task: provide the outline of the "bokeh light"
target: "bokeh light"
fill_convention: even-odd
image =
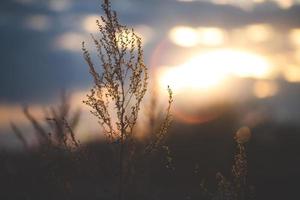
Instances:
[[[290,31],[289,36],[291,43],[296,46],[300,46],[300,28],[296,28],[298,29],[294,29]]]
[[[198,37],[198,43],[201,44],[209,46],[213,46],[222,45],[225,41],[226,34],[225,33],[222,29],[215,27],[200,27],[197,29]]]
[[[225,31],[219,28],[215,27],[200,27],[196,28],[185,26],[176,26],[171,29],[169,33],[169,37],[172,42],[177,45],[183,47],[191,47],[199,45],[214,46],[222,45],[225,41],[225,37],[226,37]]]
[[[98,32],[99,29],[97,24],[96,23],[97,19],[101,24],[102,21],[100,15],[88,15],[86,16],[82,19],[81,26],[85,31],[89,33],[93,33]]]
[[[274,96],[278,92],[278,88],[277,84],[273,81],[267,81],[259,80],[261,81],[256,81],[254,85],[253,90],[254,95],[258,98],[265,98]]]
[[[207,52],[204,52],[197,55],[182,65],[176,67],[170,68],[161,73],[160,80],[160,85],[163,89],[169,84],[175,91],[179,90],[196,89],[208,89],[220,83],[227,78],[231,76],[236,76],[244,78],[248,77],[253,78],[261,79],[262,78],[268,78],[272,72],[270,63],[264,58],[258,55],[252,53],[231,49],[224,49]]]
[[[285,68],[283,73],[285,78],[288,82],[300,82],[300,66],[292,66],[294,65],[286,67]]]
[[[61,35],[56,38],[54,44],[56,48],[67,51],[74,52],[81,52],[82,44],[83,41],[86,41],[87,38],[86,35],[74,32],[68,32]]]
[[[185,47],[192,47],[197,45],[198,41],[198,35],[196,30],[190,27],[184,26],[179,26],[172,28],[170,31],[169,36],[171,40],[171,41],[180,46]]]
[[[268,24],[252,24],[247,26],[245,32],[246,30],[246,37],[250,39],[251,42],[265,42],[269,40],[272,40],[273,35],[273,31],[271,26]]]

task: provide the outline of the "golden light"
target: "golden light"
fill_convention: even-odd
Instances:
[[[84,17],[81,23],[83,28],[86,32],[92,33],[96,33],[99,32],[99,28],[96,22],[98,20],[100,24],[104,25],[103,24],[100,15],[86,15],[88,16]],[[134,30],[137,35],[142,38],[142,43],[143,45],[150,41],[153,36],[153,32],[152,28],[146,25],[141,24],[134,27]],[[129,36],[131,37],[132,35],[130,34]],[[125,38],[125,34],[124,32],[124,36]]]
[[[253,91],[254,95],[258,98],[265,98],[274,96],[278,91],[278,87],[276,83],[272,81],[258,81],[254,84]]]
[[[300,46],[300,28],[295,29],[291,30],[289,34],[289,38],[292,44],[297,45],[295,46]]]
[[[296,61],[300,63],[300,48],[298,49],[294,52],[294,57],[296,60]]]
[[[192,90],[207,89],[218,84],[222,80],[225,78],[223,73],[218,73],[216,66],[206,67],[201,63],[206,62],[206,58],[201,56],[192,59],[186,63],[180,66],[175,67],[166,69],[164,71],[161,75],[160,84],[162,88],[166,88],[167,85],[170,85],[172,89],[177,92],[179,91]]]
[[[172,28],[169,33],[169,38],[170,38],[172,42],[179,46],[186,47],[192,47],[198,44],[198,36],[197,31],[193,28],[185,26],[177,26],[173,28]]]
[[[159,83],[161,88],[165,88],[168,84],[176,92],[191,90],[205,90],[213,88],[232,76],[242,77],[243,78],[247,77],[259,79],[269,77],[272,71],[270,63],[263,57],[249,52],[245,52],[231,49],[224,49],[220,50],[217,50],[201,53],[180,66],[165,68],[162,73],[160,73]]]
[[[9,130],[10,128],[10,122],[14,122],[14,123],[19,125],[22,126],[30,125],[30,122],[26,118],[23,113],[22,108],[20,105],[10,104],[0,104],[0,130]],[[30,113],[31,113],[38,119],[43,119],[44,115],[42,114],[44,114],[40,108],[39,105],[30,105]]]
[[[248,26],[247,26],[245,30],[246,32],[246,37],[252,41],[253,42],[264,42],[271,39],[273,34],[273,31],[271,26],[267,24],[253,24]]]
[[[169,83],[173,88],[178,89],[194,89],[198,88],[203,89],[208,88],[217,84],[223,80],[227,77],[231,75],[236,75],[242,77],[246,77],[263,78],[267,76],[270,67],[266,60],[261,57],[260,56],[244,52],[233,50],[218,50],[210,52],[203,53],[193,58],[186,63],[167,72],[166,71],[164,77],[162,80],[163,83]]]
[[[245,126],[243,127],[242,127],[239,129],[238,130],[236,133],[236,138],[237,142],[241,144],[244,143],[248,142],[251,137],[251,131],[249,127]]]
[[[300,67],[298,66],[287,66],[289,67],[285,67],[283,73],[286,81],[291,82],[300,82]]]
[[[239,51],[235,51],[229,50],[230,51],[219,52],[220,56],[225,58],[224,59],[223,65],[228,66],[230,69],[231,74],[232,74],[239,77],[246,78],[251,78],[262,79],[271,77],[272,73],[272,69],[271,65],[268,61],[268,60],[261,56],[253,53]]]
[[[55,47],[60,49],[73,52],[77,52],[79,51],[81,52],[82,45],[81,42],[86,40],[87,39],[85,35],[74,32],[67,32],[56,38],[54,43]]]
[[[101,19],[102,18],[98,15],[86,15],[88,16],[84,17],[81,23],[84,30],[90,33],[93,33],[98,32],[99,28],[98,30],[98,24],[97,26],[96,22],[98,19],[100,23],[102,22]]]
[[[134,30],[136,34],[140,37],[141,37],[142,41],[143,46],[144,45],[151,41],[152,37],[153,39],[154,34],[154,30],[150,27],[146,25],[142,24],[140,25],[138,25],[134,27]]]
[[[198,37],[198,43],[201,44],[210,46],[214,46],[223,44],[225,40],[225,34],[223,30],[219,28],[213,27],[201,27],[197,29]]]
[[[262,3],[263,3],[267,0],[252,0],[255,2],[253,3],[259,3],[257,4]]]
[[[140,45],[145,46],[152,38],[153,34],[153,30],[149,27],[145,25],[138,25],[133,28],[133,33],[130,28],[127,33],[124,29],[122,32],[118,33],[117,34],[117,42],[119,47],[121,48],[123,42],[129,44],[132,42],[134,42],[136,46],[137,45],[137,41],[135,39],[134,41],[131,39],[136,37],[134,36],[141,38],[142,44]]]
[[[292,5],[293,7],[294,1],[295,0],[275,0],[280,8],[285,9],[287,9],[291,7]]]

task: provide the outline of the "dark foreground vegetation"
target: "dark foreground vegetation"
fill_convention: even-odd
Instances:
[[[162,151],[144,160],[139,160],[130,181],[126,184],[124,199],[172,199],[176,200],[189,199],[205,199],[205,188],[215,194],[219,190],[220,177],[216,176],[220,171],[228,180],[232,180],[232,167],[236,153],[236,142],[232,139],[236,130],[236,117],[232,113],[228,113],[218,119],[204,125],[187,125],[174,123],[167,141],[171,152],[172,162],[172,168],[167,166],[167,154]],[[43,199],[47,200],[84,199],[116,199],[118,184],[118,169],[117,160],[113,158],[114,153],[110,145],[105,142],[98,141],[93,143],[86,144],[73,151],[68,151],[63,148],[48,148],[44,146],[22,153],[1,152],[0,167],[0,199],[27,199],[38,200]],[[267,123],[252,130],[252,138],[246,145],[248,165],[248,173],[247,178],[250,188],[254,190],[255,199],[295,199],[298,195],[300,161],[299,156],[299,127],[287,126],[279,126],[271,123]],[[234,199],[232,198],[214,198],[218,199]]]

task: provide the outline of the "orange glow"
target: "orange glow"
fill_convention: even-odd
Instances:
[[[199,54],[182,65],[176,67],[165,69],[161,72],[159,82],[161,88],[165,88],[169,84],[174,91],[197,90],[209,89],[218,85],[231,76],[246,77],[257,78],[257,79],[270,77],[271,67],[267,60],[260,56],[252,53],[228,49],[224,49],[222,50],[217,50]]]
[[[284,69],[283,73],[285,78],[288,82],[300,82],[300,67],[298,66],[289,66],[285,68]]]
[[[22,108],[20,105],[6,104],[0,104],[0,130],[10,130],[10,122],[13,122],[21,126],[26,126],[30,125],[30,122],[26,118],[23,113]],[[31,105],[30,108],[30,113],[31,113],[38,119],[42,119],[44,116],[42,110],[36,105]]]
[[[174,110],[174,115],[177,119],[186,123],[191,124],[205,123],[213,120],[217,118],[221,113],[219,110],[219,112],[210,110],[210,111],[203,112],[199,111],[199,113],[193,113],[185,110],[185,108],[181,108],[184,110],[179,110],[177,105],[177,109]]]
[[[86,15],[88,16],[84,17],[81,23],[84,30],[89,33],[95,33],[99,32],[98,24],[96,23],[97,19],[102,26],[103,23],[100,16],[101,15]],[[134,27],[134,30],[137,35],[142,38],[142,43],[144,44],[148,42],[149,42],[153,35],[153,31],[149,26],[143,25],[138,25]]]
[[[136,34],[140,37],[141,37],[142,41],[142,45],[144,45],[151,41],[151,38],[152,40],[154,34],[154,30],[150,27],[146,25],[140,24],[142,25],[138,25],[134,27],[134,30]]]
[[[199,44],[207,45],[210,46],[214,46],[223,44],[225,39],[225,34],[223,30],[219,28],[213,27],[201,27],[197,29],[197,31],[199,39]]]
[[[254,85],[253,89],[254,95],[258,98],[265,98],[273,96],[278,92],[278,87],[276,83],[271,81],[257,81]]]
[[[165,93],[165,88],[169,85],[173,90],[176,101],[176,106],[174,113],[176,118],[187,123],[203,123],[217,118],[221,113],[223,108],[222,103],[229,94],[227,89],[231,88],[230,83],[233,77],[243,78],[248,77],[256,79],[264,79],[271,78],[273,68],[266,58],[253,53],[231,49],[220,49],[200,53],[191,58],[184,63],[180,65],[172,67],[163,67],[158,73],[158,87],[162,94]],[[262,98],[273,95],[277,92],[277,88],[273,85],[269,84],[263,84],[261,81],[257,86],[261,85],[265,86],[261,89],[256,89],[256,95]]]
[[[130,43],[132,37],[134,37],[133,34],[133,33],[140,38],[141,38],[143,47],[147,42],[149,42],[152,36],[152,32],[153,33],[151,28],[147,26],[143,25],[139,25],[139,26],[134,27],[134,32],[130,32],[132,31],[130,29],[128,33],[126,33],[124,29],[122,32],[118,33],[117,32],[118,46],[120,47],[122,46],[122,42],[128,43],[128,42]],[[135,39],[135,45],[137,45],[137,41]]]
[[[291,42],[292,42],[292,44],[296,46],[300,46],[300,28],[296,29],[294,29],[290,31],[289,37]]]
[[[298,49],[294,52],[294,57],[297,61],[299,64],[300,62],[300,48]]]
[[[82,41],[84,41],[87,39],[83,35],[75,32],[69,32],[62,35],[57,38],[56,37],[55,45],[57,48],[62,49],[67,51],[76,52],[80,51],[81,52],[82,45]]]
[[[239,129],[238,130],[236,133],[236,139],[238,143],[243,143],[248,142],[251,137],[251,131],[249,127],[245,126],[243,127],[242,127]]]
[[[294,1],[295,0],[275,0],[280,8],[285,9],[287,9],[291,7],[292,5],[293,7]]]
[[[256,42],[264,42],[271,39],[272,37],[273,31],[271,26],[267,24],[254,24],[246,27],[246,35],[251,41]]]
[[[230,72],[234,75],[244,78],[252,78],[261,79],[268,78],[272,75],[271,64],[264,57],[252,53],[235,51],[230,51],[226,52],[219,52],[223,55],[224,59],[223,65],[227,66],[230,68]]]
[[[81,23],[84,30],[90,33],[93,33],[98,32],[99,28],[98,30],[98,24],[97,26],[96,22],[98,19],[100,23],[102,22],[100,16],[98,15],[86,15],[88,16],[84,17]]]
[[[201,45],[214,46],[220,45],[224,43],[225,39],[225,33],[222,29],[215,27],[203,27],[195,28],[184,26],[175,26],[169,33],[169,37],[173,43],[179,46],[186,47],[192,47],[201,44]]]

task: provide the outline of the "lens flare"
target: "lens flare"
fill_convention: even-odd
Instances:
[[[197,32],[196,30],[190,27],[184,26],[177,26],[170,30],[169,37],[170,38],[172,42],[179,46],[186,47],[192,47],[198,44],[198,37]]]
[[[170,67],[163,67],[158,73],[158,80],[159,90],[163,93],[168,85],[172,88],[176,99],[175,114],[178,120],[188,123],[202,123],[213,120],[219,116],[224,108],[223,102],[226,98],[230,98],[228,92],[226,92],[230,86],[230,82],[233,77],[237,77],[239,79],[243,78],[266,79],[272,74],[272,68],[270,63],[262,56],[248,52],[231,49],[222,49],[200,53],[184,63],[178,66]],[[264,90],[257,89],[257,95],[262,98],[273,95],[277,92],[276,88],[268,84],[269,85],[264,84]]]

